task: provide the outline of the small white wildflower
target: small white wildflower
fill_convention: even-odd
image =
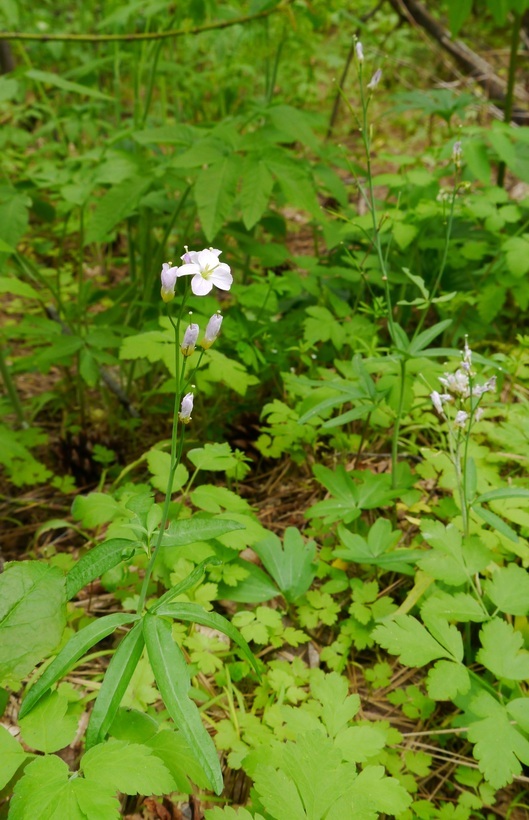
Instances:
[[[174,267],[169,263],[163,263],[161,275],[161,295],[164,302],[169,302],[174,298],[176,281],[178,276],[178,267]]]
[[[181,351],[184,356],[188,357],[194,352],[199,332],[199,328],[198,324],[191,323],[186,329],[181,346]]]
[[[463,353],[463,357],[462,366],[465,370],[469,371],[471,367],[472,363],[472,352],[468,344],[468,338],[469,337],[465,336],[465,344]]]
[[[367,89],[374,90],[378,85],[382,77],[382,71],[379,67],[372,77],[370,81],[367,85]]]
[[[179,416],[180,421],[187,425],[191,420],[191,414],[193,410],[193,393],[191,392],[185,395],[182,400],[181,405]]]
[[[468,398],[470,394],[469,391],[469,377],[467,373],[460,369],[458,369],[455,374],[445,373],[444,377],[439,377],[439,380],[444,387],[453,394]]]
[[[435,409],[439,414],[444,414],[443,405],[439,392],[434,390],[430,394],[430,398]]]
[[[459,140],[454,143],[452,153],[452,159],[457,169],[459,169],[461,165],[462,151],[462,142]]]
[[[479,406],[476,410],[474,414],[474,421],[478,423],[481,419],[483,415],[484,411],[483,407]]]
[[[191,288],[195,295],[200,296],[209,294],[214,285],[219,289],[227,291],[231,288],[233,280],[230,268],[227,264],[219,262],[220,250],[209,248],[198,252],[188,251],[181,257],[184,263],[178,270],[177,277],[192,275]]]
[[[360,64],[364,62],[364,56],[362,43],[358,40],[355,45],[356,56],[357,60]]]
[[[464,428],[468,419],[469,415],[465,410],[459,410],[456,415],[454,421],[454,425],[461,428]]]
[[[487,392],[491,392],[495,391],[496,387],[496,376],[492,376],[485,384],[481,385],[477,385],[473,387],[472,394],[474,396],[480,397]]]
[[[201,343],[203,348],[207,349],[213,345],[219,335],[223,319],[222,315],[217,311],[210,319],[206,328],[204,338]]]

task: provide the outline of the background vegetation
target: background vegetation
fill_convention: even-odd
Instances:
[[[525,0],[363,3],[167,1],[41,4],[37,8],[7,0],[0,11],[0,293],[0,446],[3,573],[0,577],[0,815],[13,820],[204,817],[208,820],[286,820],[528,817],[529,745],[529,476],[529,341],[524,322],[529,300],[529,150],[526,66],[529,31]],[[213,245],[232,270],[233,286],[198,296],[186,276],[177,278],[174,301],[160,299],[161,265]],[[207,322],[220,310],[224,318],[219,339],[201,346]],[[187,325],[198,326],[192,345],[180,347]]]

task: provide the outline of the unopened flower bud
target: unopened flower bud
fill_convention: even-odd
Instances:
[[[161,295],[164,302],[169,302],[174,298],[176,281],[178,276],[178,267],[174,267],[169,263],[163,263],[161,275]]]
[[[379,83],[382,77],[382,70],[379,68],[372,77],[370,81],[367,85],[368,90],[374,90]]]
[[[199,328],[198,324],[191,323],[186,329],[181,346],[181,351],[184,356],[190,356],[194,352],[199,333]]]
[[[462,150],[462,142],[459,140],[454,143],[452,154],[452,158],[455,165],[458,170],[461,166]]]
[[[454,421],[455,426],[462,428],[464,428],[468,419],[469,415],[466,411],[460,409],[456,414]]]
[[[182,400],[180,409],[179,418],[182,423],[187,424],[191,421],[191,414],[193,410],[193,393],[191,392],[185,395]]]
[[[430,398],[435,409],[439,414],[444,414],[443,406],[441,396],[438,391],[433,390],[430,394]]]
[[[219,335],[223,318],[220,313],[215,313],[210,319],[206,328],[204,338],[202,341],[202,348],[207,349],[213,345]]]
[[[362,43],[358,40],[355,45],[356,58],[357,58],[358,63],[363,63],[364,61],[364,56]]]

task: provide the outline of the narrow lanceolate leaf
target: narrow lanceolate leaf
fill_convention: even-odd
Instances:
[[[144,618],[143,626],[146,646],[157,684],[166,708],[187,742],[191,750],[202,767],[216,793],[220,794],[223,787],[221,770],[214,743],[202,723],[199,711],[189,696],[190,680],[187,666],[181,651],[173,640],[170,622],[148,613]]]
[[[93,708],[87,729],[86,738],[86,746],[87,750],[102,740],[112,723],[115,717],[122,699],[143,652],[144,644],[142,622],[138,621],[121,642],[109,665]]]
[[[226,635],[235,643],[239,646],[248,662],[252,665],[255,671],[259,674],[259,668],[256,660],[247,643],[238,630],[224,617],[214,612],[208,612],[196,603],[175,603],[166,605],[157,610],[158,616],[168,616],[175,619],[188,622],[194,622],[222,632]]]
[[[49,689],[57,681],[93,646],[101,640],[114,632],[116,628],[132,621],[138,620],[139,616],[128,613],[117,613],[100,618],[75,634],[61,651],[28,693],[24,700],[18,716],[22,719]]]
[[[66,577],[66,590],[67,600],[71,600],[83,587],[122,561],[130,557],[142,548],[140,543],[128,539],[116,538],[104,542],[94,547],[78,561]]]

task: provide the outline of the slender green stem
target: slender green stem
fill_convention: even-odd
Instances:
[[[516,73],[518,52],[522,22],[522,16],[519,12],[514,12],[514,22],[511,34],[511,44],[507,88],[504,109],[504,122],[510,125],[512,117]],[[498,164],[497,183],[498,187],[503,187],[505,178],[506,165],[504,161]]]
[[[398,442],[404,403],[406,372],[406,359],[402,358],[399,360],[400,370],[400,383],[399,402],[392,437],[392,486],[394,490],[397,485]]]
[[[180,353],[179,338],[181,320],[186,299],[184,294],[180,307],[176,324],[169,313],[170,322],[173,326],[175,335],[175,369],[176,383],[171,441],[171,454],[170,469],[160,525],[155,545],[152,551],[146,570],[140,593],[137,610],[138,614],[142,612],[145,604],[148,588],[154,567],[159,554],[168,518],[175,473],[180,461],[183,447],[184,435],[183,425],[179,443],[178,440],[179,412],[181,393]]]
[[[28,428],[28,424],[25,419],[22,405],[14,383],[11,377],[10,371],[4,356],[4,349],[2,344],[0,341],[0,374],[4,383],[6,391],[12,406],[18,422],[22,428]]]
[[[415,331],[413,338],[416,338],[421,331],[425,320],[439,287],[447,264],[451,238],[455,208],[455,203],[459,187],[459,180],[456,178],[452,194],[444,246],[443,255],[437,276],[430,291],[426,306],[422,313]]]

